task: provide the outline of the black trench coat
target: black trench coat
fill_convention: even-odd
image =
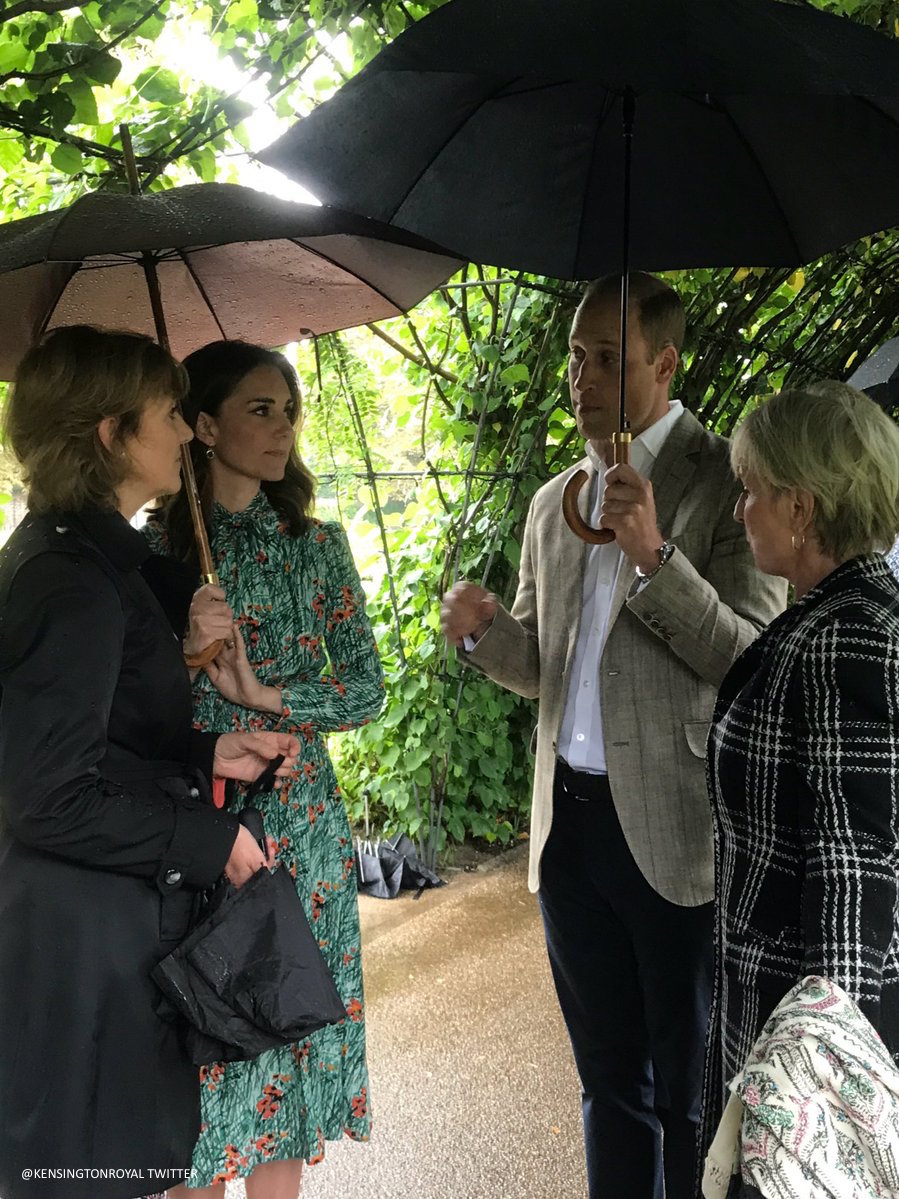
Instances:
[[[236,818],[211,806],[207,787],[216,737],[192,731],[190,684],[174,631],[138,568],[149,555],[145,540],[116,513],[91,512],[73,516],[28,516],[0,554],[0,1128],[0,1196],[9,1199],[122,1199],[163,1190],[187,1171],[199,1124],[198,1077],[149,972],[186,932],[197,891],[219,878],[237,832]]]

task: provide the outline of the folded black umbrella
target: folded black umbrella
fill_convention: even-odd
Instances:
[[[226,884],[216,889],[202,918],[185,940],[153,970],[152,977],[174,1007],[188,1021],[187,1046],[194,1064],[251,1059],[271,1047],[302,1041],[317,1029],[345,1018],[345,1009],[309,925],[291,876],[281,867],[272,872],[262,869],[238,890]]]
[[[421,862],[416,853],[412,842],[406,834],[400,833],[391,840],[387,839],[379,842],[373,847],[370,841],[357,841],[357,879],[360,892],[378,898],[395,898],[401,889],[414,889],[420,892],[425,888],[443,886],[444,882]]]

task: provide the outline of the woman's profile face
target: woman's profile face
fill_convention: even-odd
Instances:
[[[181,487],[181,465],[180,446],[192,439],[191,429],[182,418],[178,404],[171,395],[150,399],[143,410],[137,433],[125,440],[125,451],[130,466],[127,483],[137,493],[146,494],[143,503],[165,494],[174,494]]]
[[[198,426],[198,433],[204,443],[214,448],[216,467],[253,480],[274,482],[283,478],[296,435],[297,406],[284,376],[276,366],[260,365],[243,376],[220,406],[215,418],[202,413]]]
[[[747,473],[740,478],[743,489],[735,507],[734,518],[743,525],[757,566],[763,573],[790,578],[796,554],[792,542],[792,526],[790,520],[792,502],[789,494],[772,492]]]

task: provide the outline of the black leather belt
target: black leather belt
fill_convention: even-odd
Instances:
[[[556,761],[555,779],[566,795],[582,802],[606,798],[611,794],[607,774],[598,774],[575,770],[559,757]]]

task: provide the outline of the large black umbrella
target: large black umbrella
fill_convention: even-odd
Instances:
[[[324,199],[453,245],[471,259],[572,279],[622,271],[621,345],[627,344],[628,270],[727,265],[796,265],[899,219],[895,166],[899,158],[899,46],[848,20],[774,0],[453,0],[407,30],[333,97],[259,155]],[[591,542],[611,541],[610,531],[589,529],[577,511],[577,493],[587,477],[581,470],[566,496],[565,517],[578,535]],[[625,355],[621,354],[620,431],[614,438],[615,462],[628,462]]]
[[[622,272],[621,341],[627,343],[627,271],[726,265],[795,265],[899,220],[899,45],[850,21],[775,0],[452,0],[401,35],[334,96],[259,156],[329,201],[453,245],[471,259],[577,280],[614,270]],[[587,476],[580,472],[566,497],[565,519],[585,541],[611,541],[612,533],[589,529],[577,513],[576,492]],[[628,461],[629,435],[625,409],[625,356],[620,354],[620,430],[614,439],[615,461]]]
[[[796,265],[899,220],[899,44],[845,18],[774,0],[453,0],[405,31],[337,93],[259,155],[321,198],[450,245],[474,260],[576,280],[621,270],[624,184],[623,117],[634,105],[629,265],[648,270],[731,265]]]

